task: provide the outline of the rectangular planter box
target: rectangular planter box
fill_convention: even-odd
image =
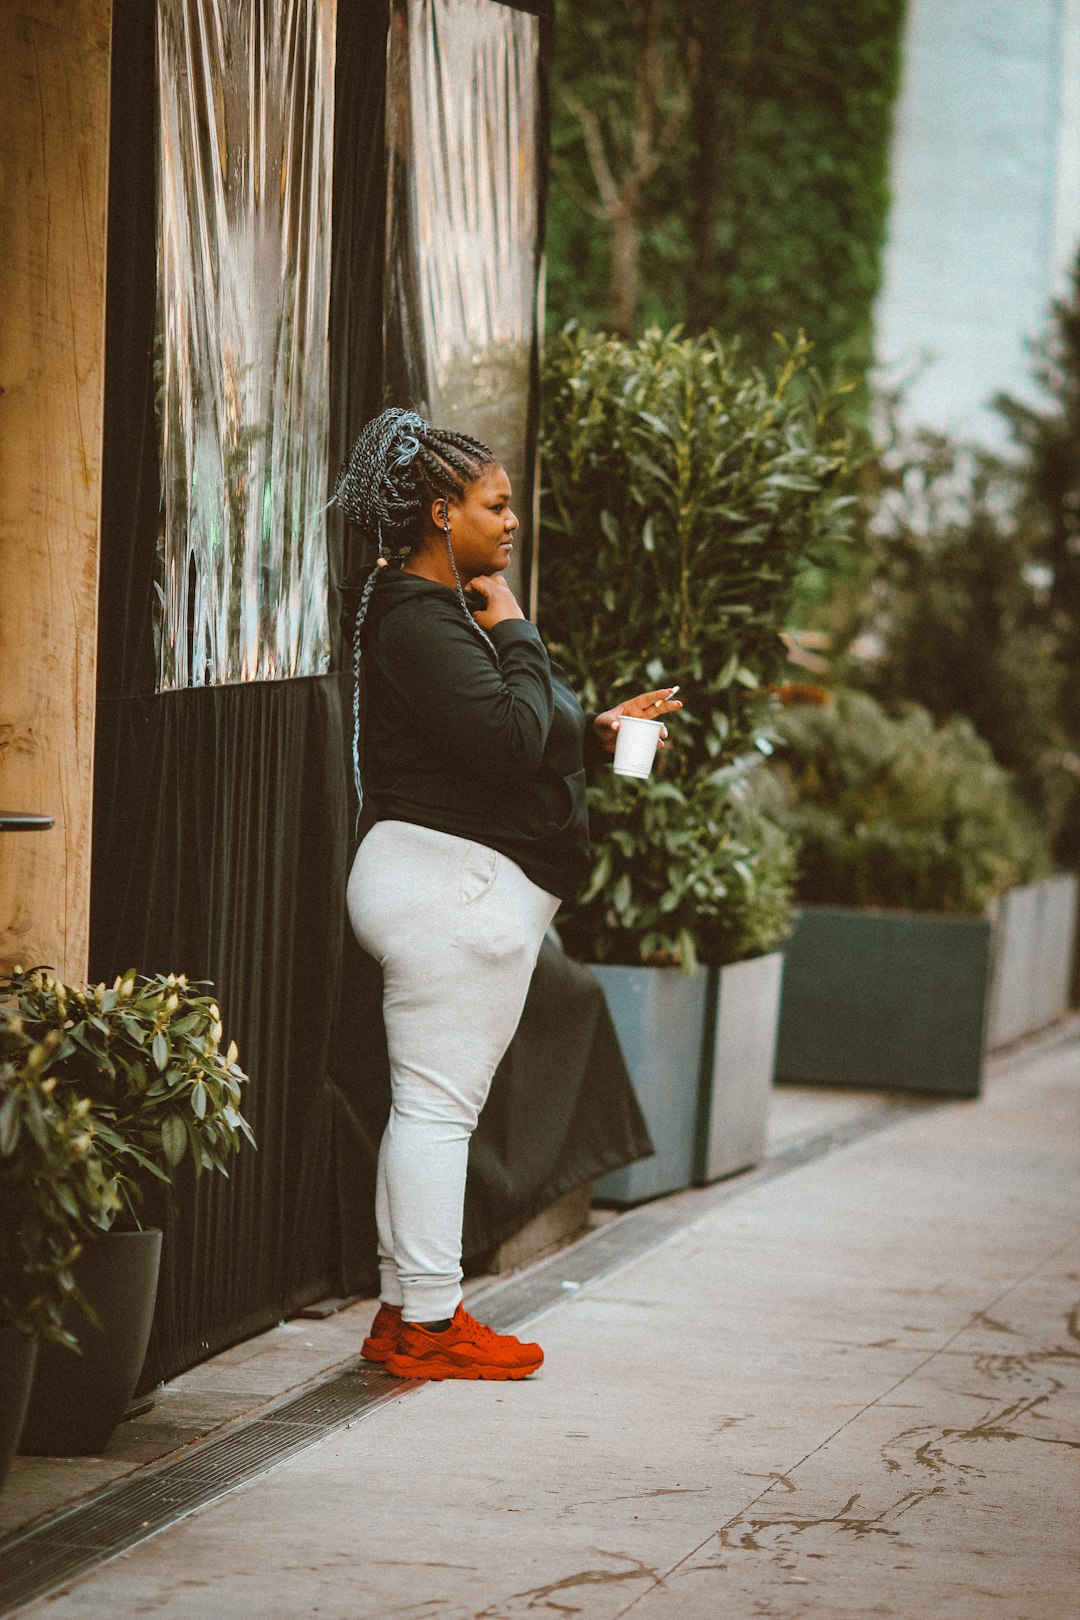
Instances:
[[[703,1091],[695,1181],[711,1182],[761,1163],[765,1156],[769,1105],[774,1074],[784,965],[784,954],[778,952],[711,970],[712,1037]]]
[[[699,1104],[709,1004],[710,974],[701,971],[691,979],[677,967],[619,966],[600,965],[592,967],[605,994],[622,1051],[655,1148],[654,1156],[609,1174],[594,1183],[594,1197],[619,1203],[634,1203],[688,1187],[694,1176],[699,1134]]]
[[[1069,1010],[1071,998],[1073,961],[1077,914],[1077,877],[1073,874],[1063,874],[1036,884],[1018,887],[1002,895],[997,910],[987,1044],[992,1050],[1052,1024]]]
[[[807,906],[795,912],[794,933],[787,944],[776,1073],[783,1080],[840,1084],[878,1090],[896,1090],[973,1096],[981,1089],[990,967],[992,923],[987,919]]]

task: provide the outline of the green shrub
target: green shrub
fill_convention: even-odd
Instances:
[[[685,792],[672,781],[654,777],[643,781],[611,777],[589,791],[595,862],[590,881],[580,900],[560,916],[559,929],[569,954],[588,960],[625,964],[678,963],[692,973],[700,960],[716,966],[767,952],[787,933],[795,855],[789,838],[776,825],[745,805],[724,781],[703,781]]]
[[[787,709],[776,724],[782,747],[774,781],[783,789],[770,807],[799,845],[798,898],[806,902],[938,912],[979,914],[994,896],[1017,883],[1038,879],[1050,869],[1045,839],[986,744],[963,719],[936,726],[927,711],[909,704],[892,716],[866,694],[841,691],[834,706]]]
[[[61,1038],[56,1033],[39,1042],[15,1014],[0,1008],[0,1220],[0,1323],[74,1347],[77,1339],[64,1324],[65,1304],[78,1293],[72,1269],[86,1237],[111,1225],[122,1204],[115,1179],[105,1166],[89,1115],[90,1103],[59,1088],[50,1068]]]
[[[847,489],[851,449],[843,417],[843,391],[822,389],[809,367],[809,348],[803,341],[784,353],[775,378],[745,368],[713,338],[692,340],[653,331],[638,343],[567,331],[547,351],[541,439],[543,476],[540,626],[587,708],[600,710],[647,687],[679,682],[687,708],[672,725],[671,780],[683,789],[750,746],[771,711],[764,689],[781,675],[787,653],[780,636],[799,573],[846,540],[854,499]]]

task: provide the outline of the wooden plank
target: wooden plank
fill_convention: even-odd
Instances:
[[[0,528],[0,809],[44,811],[57,823],[49,832],[0,833],[0,966],[47,962],[69,978],[85,977],[88,945],[102,431],[111,0],[3,0],[0,10],[0,53],[5,87],[0,102]]]

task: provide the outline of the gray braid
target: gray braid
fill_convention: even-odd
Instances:
[[[413,411],[394,406],[365,425],[340,471],[331,500],[377,546],[378,561],[365,582],[353,626],[353,717],[352,762],[357,801],[357,826],[363,802],[359,760],[361,633],[377,578],[390,560],[401,569],[420,532],[424,510],[432,498],[459,498],[496,458],[487,446],[465,434],[446,429],[437,429]],[[470,613],[455,561],[447,522],[444,526],[450,562],[465,619],[497,659],[495,644]]]

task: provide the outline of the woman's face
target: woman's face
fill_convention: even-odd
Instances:
[[[463,581],[478,575],[493,575],[508,567],[513,548],[512,541],[519,522],[510,507],[511,487],[505,470],[497,464],[489,467],[468,487],[460,499],[451,499],[448,504],[452,548]]]

